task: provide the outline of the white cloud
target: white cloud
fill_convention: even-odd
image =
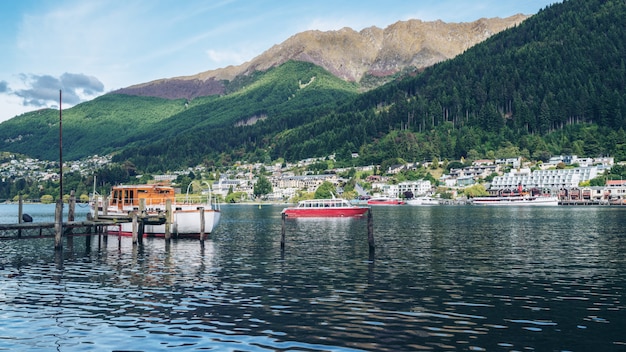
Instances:
[[[243,63],[253,58],[255,54],[247,51],[223,50],[220,51],[216,50],[210,49],[206,50],[206,54],[210,61],[211,61],[217,65],[238,65]]]

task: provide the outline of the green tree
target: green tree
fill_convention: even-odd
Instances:
[[[325,181],[316,189],[314,196],[315,199],[323,199],[332,198],[335,194],[336,192],[335,187],[331,182]]]
[[[247,194],[244,192],[231,192],[226,196],[225,201],[225,202],[230,203],[237,203],[247,198]]]
[[[43,195],[40,199],[40,202],[44,204],[50,204],[52,203],[54,199],[52,195],[51,195],[45,194],[47,195]]]
[[[261,197],[268,194],[272,192],[273,188],[271,182],[265,176],[261,175],[258,178],[258,179],[253,188],[253,193],[255,197]]]

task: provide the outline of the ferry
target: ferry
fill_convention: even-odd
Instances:
[[[369,199],[367,202],[368,205],[404,205],[406,202],[403,200],[398,198],[380,197],[376,197]]]
[[[518,194],[519,195],[503,196],[497,196],[477,197],[473,198],[471,204],[476,205],[485,205],[508,206],[555,206],[559,205],[559,201],[558,197],[549,195],[540,195]]]
[[[419,197],[410,199],[406,201],[407,206],[408,205],[418,206],[433,205],[439,205],[439,199],[429,196],[422,196],[424,197]]]
[[[171,217],[170,232],[173,237],[199,237],[202,229],[201,212],[204,217],[204,233],[207,234],[212,232],[219,222],[221,214],[218,203],[212,202],[210,192],[206,199],[191,199],[188,194],[184,201],[176,201],[175,191],[172,186],[160,184],[142,184],[140,185],[122,185],[114,186],[109,197],[104,197],[94,192],[90,202],[90,212],[92,217],[103,217],[126,216],[134,211],[141,211],[140,207],[144,207],[145,214],[149,216],[166,214],[167,203],[171,204]],[[164,237],[166,224],[145,224],[144,237]],[[132,235],[132,223],[122,223],[116,226],[109,227],[108,232],[128,236]]]
[[[368,211],[368,207],[357,206],[342,198],[334,198],[330,199],[317,199],[305,200],[298,202],[297,206],[283,209],[282,214],[288,217],[356,217],[361,216]]]

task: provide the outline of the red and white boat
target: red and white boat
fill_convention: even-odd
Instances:
[[[403,200],[398,198],[380,197],[373,197],[375,198],[370,198],[367,202],[368,205],[404,205],[406,202]]]
[[[356,217],[361,216],[368,211],[368,207],[357,206],[352,204],[346,200],[341,198],[333,198],[331,199],[314,199],[299,201],[296,207],[290,207],[283,209],[282,214],[284,214],[288,217]]]
[[[174,188],[168,185],[156,184],[144,184],[140,185],[124,185],[114,186],[109,197],[104,197],[95,193],[90,202],[91,217],[105,217],[126,216],[134,211],[144,211],[146,215],[162,215],[166,213],[168,203],[171,204],[171,216],[170,233],[175,237],[199,237],[203,225],[205,234],[211,233],[219,222],[221,214],[217,204],[211,201],[211,196],[193,199],[190,195],[183,201],[177,201]],[[166,231],[165,224],[146,224],[144,231],[144,237],[163,237]],[[132,235],[132,223],[126,222],[106,229],[111,233],[127,236]],[[203,214],[204,220],[202,221],[201,214]]]

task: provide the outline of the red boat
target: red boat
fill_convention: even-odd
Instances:
[[[406,203],[402,199],[396,198],[380,197],[376,197],[378,198],[372,198],[367,201],[368,206],[369,205],[402,205]]]
[[[362,216],[370,208],[366,207],[356,206],[344,199],[338,198],[334,198],[332,199],[314,199],[301,201],[294,207],[290,207],[283,209],[282,213],[289,217],[351,217]]]

